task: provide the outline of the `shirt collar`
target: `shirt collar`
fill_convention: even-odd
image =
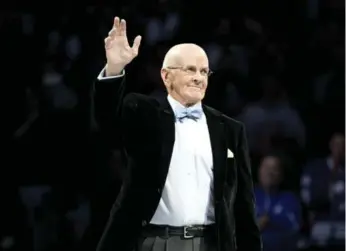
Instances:
[[[192,110],[197,109],[202,109],[202,105],[201,102],[199,102],[196,104],[190,107],[186,107],[184,106],[176,100],[170,95],[169,96],[168,94],[167,99],[174,113],[176,114],[177,110],[186,109]]]

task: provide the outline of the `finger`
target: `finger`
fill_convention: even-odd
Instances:
[[[114,19],[113,28],[118,29],[120,25],[120,21],[119,17],[115,17]]]
[[[114,38],[116,35],[116,30],[118,29],[114,28],[113,29],[109,31],[108,36]]]
[[[105,45],[106,50],[107,49],[111,48],[113,40],[111,37],[107,37],[107,39],[106,37],[104,41]]]
[[[119,31],[121,36],[126,36],[126,22],[123,18],[120,22],[120,30]]]
[[[137,36],[134,40],[134,42],[132,48],[133,51],[136,56],[138,53],[138,52],[140,45],[142,37],[141,36]]]

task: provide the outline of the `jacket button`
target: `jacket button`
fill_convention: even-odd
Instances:
[[[147,225],[147,221],[145,220],[143,220],[142,223],[142,227],[146,226]]]
[[[159,188],[158,187],[157,191],[160,195],[161,193],[161,189]]]

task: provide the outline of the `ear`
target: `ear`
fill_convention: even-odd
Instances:
[[[166,70],[168,69],[162,68],[161,71],[160,70],[162,80],[165,86],[168,87],[169,83],[169,72]]]

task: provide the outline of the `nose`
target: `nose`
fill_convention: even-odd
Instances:
[[[197,84],[198,84],[202,83],[202,81],[204,78],[204,76],[198,71],[194,74],[193,78],[193,82]]]

